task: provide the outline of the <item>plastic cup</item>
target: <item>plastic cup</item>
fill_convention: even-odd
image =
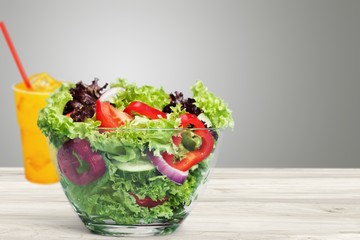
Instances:
[[[59,181],[59,176],[50,154],[48,140],[41,132],[37,125],[38,112],[47,105],[46,100],[52,92],[36,92],[27,88],[24,83],[18,83],[13,86],[14,95],[15,97],[16,113],[21,135],[22,148],[25,174],[26,179],[30,182],[44,184],[55,183]]]

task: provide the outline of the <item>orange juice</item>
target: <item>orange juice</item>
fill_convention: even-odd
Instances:
[[[48,98],[51,92],[31,90],[27,89],[24,83],[19,83],[14,85],[13,90],[14,90],[17,118],[20,129],[25,173],[25,177],[30,181],[36,183],[54,183],[59,181],[58,173],[51,159],[47,139],[41,132],[37,126],[38,112],[47,105],[46,99]]]

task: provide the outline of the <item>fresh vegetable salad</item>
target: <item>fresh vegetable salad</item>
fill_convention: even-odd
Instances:
[[[50,142],[56,149],[57,161],[65,194],[87,227],[94,232],[113,235],[108,226],[165,226],[156,233],[167,233],[173,231],[189,213],[190,206],[197,195],[199,188],[206,180],[213,155],[221,134],[221,130],[228,127],[232,128],[234,124],[231,112],[224,101],[207,90],[201,81],[197,81],[191,88],[193,94],[192,98],[185,98],[181,92],[167,93],[164,89],[150,86],[138,86],[123,79],[120,79],[110,85],[99,86],[96,79],[89,85],[80,82],[76,84],[64,84],[48,99],[48,106],[40,112],[38,124],[44,135],[48,136]]]

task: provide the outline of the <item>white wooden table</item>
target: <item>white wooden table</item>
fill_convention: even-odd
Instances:
[[[182,240],[186,239],[197,240],[203,239],[280,240],[333,240],[350,240],[360,239],[360,169],[215,169],[207,188],[192,212],[179,229],[172,235],[157,237],[149,237],[145,239],[169,239]],[[17,239],[117,239],[92,234],[84,226],[70,206],[59,184],[45,185],[39,185],[30,183],[24,180],[22,168],[0,168],[0,240]]]

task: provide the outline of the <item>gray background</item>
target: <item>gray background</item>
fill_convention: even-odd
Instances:
[[[28,75],[46,71],[58,79],[75,82],[80,80],[89,81],[95,77],[111,82],[120,76],[141,84],[164,86],[167,91],[179,90],[189,93],[189,87],[198,79],[203,80],[210,90],[223,97],[233,111],[236,124],[234,131],[226,131],[218,167],[360,167],[360,1],[290,1],[86,1],[8,1],[0,0],[0,20],[5,21]],[[22,166],[19,130],[16,121],[11,85],[21,79],[18,71],[1,34],[0,41],[0,96],[2,107],[0,114],[0,166]]]

